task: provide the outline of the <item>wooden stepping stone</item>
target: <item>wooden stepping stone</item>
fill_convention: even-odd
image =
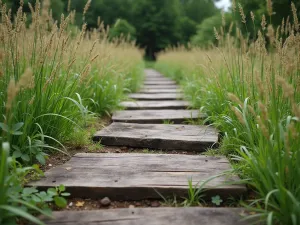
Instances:
[[[181,99],[182,97],[182,95],[177,93],[149,93],[132,93],[134,94],[129,94],[128,96],[133,99],[140,100],[172,100]]]
[[[186,101],[178,100],[168,100],[160,101],[154,100],[156,101],[152,101],[148,100],[150,101],[124,101],[120,103],[120,106],[124,107],[130,110],[147,109],[186,109],[189,105],[190,104]]]
[[[177,83],[174,81],[145,81],[144,84],[147,85],[171,85],[169,84],[174,85]]]
[[[201,152],[214,146],[218,141],[218,132],[215,128],[207,126],[185,125],[159,124],[148,124],[126,123],[114,122],[100,131],[97,132],[92,139],[97,142],[101,141],[101,144],[109,146],[127,146],[131,147],[155,149],[168,150],[174,150],[197,151]]]
[[[179,124],[189,119],[207,118],[206,117],[206,115],[199,112],[199,110],[126,110],[122,111],[117,111],[113,113],[112,120],[115,122],[119,122],[140,123],[144,123],[148,124],[155,123],[161,123],[165,121],[166,120],[173,121],[171,122]]]
[[[179,87],[178,85],[170,84],[166,85],[145,85],[141,88],[146,89],[178,89]]]
[[[54,219],[44,219],[45,223],[49,225],[103,225],[101,224],[110,225],[165,225],[169,224],[176,225],[249,225],[252,223],[241,220],[245,214],[245,209],[241,208],[206,208],[194,207],[192,208],[144,208],[122,209],[97,210],[87,211],[66,211],[54,212],[53,215]]]
[[[141,93],[181,93],[183,92],[179,89],[147,89],[143,88],[138,92]]]
[[[28,185],[37,187],[41,190],[61,184],[65,184],[67,192],[70,192],[73,199],[78,197],[96,199],[107,197],[113,200],[130,200],[153,199],[162,199],[158,193],[166,197],[173,197],[175,194],[178,198],[187,196],[189,187],[188,182],[190,180],[194,186],[199,185],[206,180],[213,176],[217,177],[204,185],[205,194],[209,200],[211,196],[220,195],[224,200],[228,197],[240,196],[245,193],[246,189],[244,185],[236,184],[231,184],[238,182],[239,178],[234,175],[219,175],[231,169],[229,161],[224,157],[214,157],[199,155],[157,154],[115,153],[116,154],[98,153],[79,153],[74,156],[67,162],[63,165],[59,165],[45,172],[45,177],[40,180],[32,182]]]

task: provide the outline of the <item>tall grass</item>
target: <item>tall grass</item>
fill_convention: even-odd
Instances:
[[[0,121],[1,141],[12,143],[12,151],[15,157],[26,163],[36,159],[42,163],[48,150],[63,150],[62,144],[71,134],[84,127],[88,119],[96,114],[102,115],[113,110],[124,97],[124,92],[129,92],[137,89],[142,79],[142,72],[143,64],[141,52],[135,47],[133,43],[129,43],[125,40],[118,40],[113,43],[107,40],[107,32],[102,22],[97,29],[88,31],[85,22],[80,30],[74,26],[75,11],[66,16],[62,15],[59,23],[53,20],[49,8],[49,0],[44,0],[42,5],[37,1],[34,7],[29,3],[31,14],[27,16],[23,11],[23,0],[15,16],[11,12],[5,4],[1,4],[0,41]],[[88,9],[88,3],[84,9],[85,13]]]
[[[268,224],[300,225],[300,126],[299,122],[300,116],[300,29],[295,7],[292,3],[293,23],[284,23],[276,29],[271,25],[266,26],[265,16],[262,20],[262,26],[259,30],[255,40],[251,40],[241,32],[240,22],[233,21],[237,33],[234,37],[229,32],[225,34],[224,27],[215,30],[215,36],[219,41],[218,45],[209,50],[195,49],[187,50],[183,48],[170,49],[159,56],[156,68],[162,72],[180,81],[189,100],[198,108],[202,107],[209,116],[209,120],[213,122],[220,130],[223,137],[220,151],[232,159],[235,164],[236,170],[252,190],[256,192],[256,199],[248,204],[257,213],[250,217],[256,217]],[[242,23],[245,23],[242,8],[240,7]]]

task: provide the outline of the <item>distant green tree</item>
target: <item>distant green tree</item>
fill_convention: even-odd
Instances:
[[[136,29],[124,19],[117,19],[117,20],[113,26],[111,28],[109,34],[109,38],[111,39],[118,38],[122,36],[127,38],[128,36],[130,39],[131,40],[135,40],[136,38]]]
[[[180,26],[181,34],[180,43],[185,44],[189,42],[191,37],[196,34],[197,30],[197,23],[192,20],[189,18],[185,16],[185,17],[180,18]]]
[[[206,18],[210,17],[217,13],[219,11],[216,7],[214,3],[214,0],[181,0],[185,14],[188,17],[194,21],[199,24]]]
[[[169,45],[175,45],[180,39],[180,4],[178,0],[141,0],[135,2],[133,10],[133,15],[134,21],[131,21],[136,28],[137,32],[137,42],[141,47],[145,48],[146,53],[146,57],[153,60],[155,59],[155,54],[165,48]]]

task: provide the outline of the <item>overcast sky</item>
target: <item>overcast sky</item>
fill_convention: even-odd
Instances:
[[[228,8],[232,5],[231,4],[230,0],[219,0],[216,4],[217,7],[219,8],[223,8],[225,11],[229,9]]]

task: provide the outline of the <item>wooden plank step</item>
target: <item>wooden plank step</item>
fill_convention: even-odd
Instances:
[[[133,99],[142,100],[171,100],[182,99],[183,96],[179,93],[149,93],[151,94],[145,93],[132,93],[134,94],[129,94],[128,96]]]
[[[144,81],[144,84],[147,85],[171,85],[169,84],[174,85],[177,83],[174,81],[159,81],[153,80],[155,81]]]
[[[148,124],[126,123],[114,122],[100,131],[97,132],[92,139],[97,142],[101,141],[101,144],[111,146],[127,146],[141,148],[145,148],[167,150],[174,150],[197,151],[202,152],[216,144],[218,141],[218,131],[214,128],[210,126],[183,125],[161,124]]]
[[[205,114],[199,112],[199,110],[125,110],[123,111],[117,111],[113,113],[112,120],[115,122],[119,122],[140,123],[147,123],[145,124],[154,123],[161,123],[165,121],[166,120],[173,121],[171,122],[179,124],[189,119],[207,118]]]
[[[146,89],[177,89],[180,87],[177,85],[173,84],[170,84],[166,85],[145,85],[141,88]]]
[[[32,182],[28,185],[37,187],[41,190],[61,184],[64,184],[73,198],[79,197],[84,198],[99,199],[104,197],[108,197],[113,200],[130,200],[153,199],[162,199],[158,193],[166,197],[174,197],[175,194],[178,198],[187,196],[189,187],[188,179],[195,185],[200,184],[212,176],[217,177],[204,185],[205,194],[208,199],[212,196],[219,195],[224,199],[231,196],[241,196],[246,190],[245,185],[235,184],[231,183],[240,181],[238,177],[234,175],[220,175],[231,168],[229,161],[224,157],[217,157],[197,155],[159,154],[116,153],[112,154],[102,153],[79,153],[74,156],[67,162],[45,172],[45,177],[40,180]]]
[[[169,224],[176,225],[249,225],[252,223],[241,220],[245,214],[245,209],[241,208],[206,208],[194,207],[192,208],[144,208],[122,209],[97,210],[87,211],[66,211],[54,212],[53,215],[54,219],[44,219],[45,223],[49,225],[104,225],[165,225]]]
[[[164,77],[147,77],[143,80],[148,81],[174,81],[172,79]]]
[[[182,93],[182,90],[178,88],[179,89],[147,89],[143,88],[138,92],[141,93]]]
[[[186,109],[189,105],[190,104],[186,101],[178,100],[172,100],[156,101],[158,100],[153,101],[149,100],[150,101],[145,101],[139,100],[141,101],[124,101],[120,103],[120,106],[124,107],[130,110],[147,109]]]

